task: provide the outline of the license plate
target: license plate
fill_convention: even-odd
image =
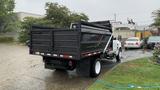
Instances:
[[[128,43],[128,45],[133,45],[133,43]]]

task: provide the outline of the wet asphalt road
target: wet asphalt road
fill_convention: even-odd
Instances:
[[[24,46],[9,44],[0,44],[0,90],[84,90],[86,89],[98,79],[96,78],[92,78],[80,76],[75,73],[75,71],[60,71],[50,70],[44,69],[44,63],[42,62],[42,58],[41,56],[37,56],[29,55],[28,52],[28,48]],[[143,54],[142,50],[126,50],[128,51],[123,51],[123,58],[122,62],[125,62],[133,59],[147,56],[151,56],[151,52],[145,52],[147,53]],[[101,75],[98,77],[101,77],[107,72],[116,66],[116,64],[114,61],[110,62],[108,61],[103,63],[104,64],[103,67]]]

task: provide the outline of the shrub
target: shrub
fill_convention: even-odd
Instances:
[[[156,44],[154,48],[153,55],[154,60],[156,60],[157,62],[158,58],[159,54],[160,56],[160,43],[158,44]]]
[[[26,43],[27,39],[28,41],[29,39],[28,31],[26,29],[25,31],[21,31],[19,35],[18,39],[20,43]]]
[[[11,42],[15,41],[14,40],[14,38],[12,37],[0,37],[0,43]]]

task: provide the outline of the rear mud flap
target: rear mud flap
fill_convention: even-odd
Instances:
[[[84,59],[86,60],[82,60],[78,61],[76,71],[78,75],[83,76],[89,76],[90,74],[90,66],[91,68],[90,63],[90,59]]]

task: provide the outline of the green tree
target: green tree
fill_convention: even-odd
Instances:
[[[19,41],[23,43],[27,41],[29,36],[28,37],[29,29],[30,31],[32,25],[48,26],[50,27],[61,28],[69,28],[70,24],[74,22],[83,21],[88,21],[88,16],[83,13],[79,13],[71,12],[67,7],[60,5],[57,4],[59,3],[46,3],[46,17],[39,19],[41,18],[35,19],[37,18],[27,17],[25,18],[21,25],[22,25],[22,31],[20,32]]]
[[[0,32],[5,31],[3,32],[8,31],[9,31],[14,28],[11,26],[16,26],[14,25],[15,23],[13,22],[17,21],[14,19],[17,19],[14,13],[13,12],[15,5],[14,0],[0,0]]]
[[[154,26],[158,27],[159,31],[160,29],[160,9],[158,10],[157,10],[153,12],[154,18],[154,23],[151,25]],[[155,48],[153,51],[153,57],[157,62],[160,62],[160,61],[158,61],[158,57],[160,54],[160,45],[158,43],[157,45],[156,43]]]
[[[154,23],[151,25],[156,26],[160,26],[160,9],[158,10],[157,10],[153,12],[154,18]]]
[[[29,31],[33,25],[46,26],[52,27],[50,26],[52,26],[50,21],[46,19],[42,18],[36,18],[30,17],[26,17],[25,16],[24,21],[21,22],[21,28],[22,30],[19,35],[19,41],[23,43],[25,43],[29,38],[28,34],[29,32]]]
[[[79,13],[71,12],[66,6],[60,5],[57,3],[46,3],[46,19],[51,20],[52,24],[56,27],[62,27],[60,28],[65,27],[69,27],[71,23],[79,21],[88,21],[89,19],[84,13],[80,13],[79,15]]]
[[[21,23],[20,22],[18,19],[17,15],[14,13],[12,14],[7,16],[7,17],[3,23],[1,27],[2,28],[2,32],[7,32],[14,31],[18,31],[20,28]]]
[[[12,13],[15,6],[14,1],[15,0],[0,0],[0,17],[2,17],[8,15]]]

